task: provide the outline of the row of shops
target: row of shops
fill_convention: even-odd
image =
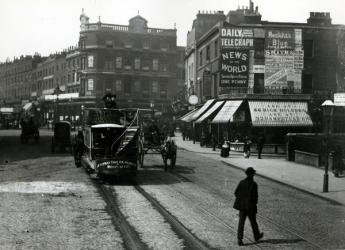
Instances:
[[[221,145],[224,141],[237,142],[243,142],[245,137],[249,137],[254,142],[260,135],[264,135],[266,143],[273,144],[285,144],[285,135],[288,133],[309,133],[314,131],[313,122],[308,109],[309,98],[306,96],[302,96],[293,99],[289,98],[283,98],[280,96],[252,96],[248,95],[243,98],[229,98],[220,100],[212,99],[208,100],[200,107],[196,108],[179,118],[184,136],[195,141],[200,141],[200,145]]]

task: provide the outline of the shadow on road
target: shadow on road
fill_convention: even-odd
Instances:
[[[66,155],[71,155],[67,152],[52,154],[51,151],[51,136],[41,136],[38,145],[32,139],[26,144],[21,144],[19,136],[0,136],[0,165],[23,160],[32,159],[49,156]]]

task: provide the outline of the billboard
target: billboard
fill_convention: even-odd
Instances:
[[[304,65],[304,52],[302,46],[302,33],[301,29],[266,29],[265,50],[265,88],[272,88],[279,89],[288,88],[301,89],[301,82],[302,72]]]
[[[231,49],[227,48],[225,49],[221,49],[221,56],[220,65],[221,63],[220,72],[220,87],[248,87],[249,59],[249,50],[241,49]]]

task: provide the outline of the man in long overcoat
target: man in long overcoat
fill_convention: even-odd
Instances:
[[[254,236],[255,241],[259,240],[263,237],[263,233],[259,231],[259,228],[256,219],[257,210],[258,194],[258,188],[257,184],[254,180],[255,171],[252,167],[248,167],[245,172],[247,176],[245,179],[241,180],[237,187],[235,191],[235,195],[236,199],[233,207],[239,211],[238,236],[237,234],[238,243],[241,247],[243,244],[243,236],[244,228],[246,217],[248,217],[251,224]]]

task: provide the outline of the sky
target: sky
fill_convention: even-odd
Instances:
[[[222,10],[226,14],[231,10],[235,10],[239,6],[249,6],[249,0],[0,0],[0,62],[5,62],[7,58],[12,59],[21,55],[32,55],[36,52],[44,56],[61,51],[70,46],[75,46],[78,42],[80,27],[79,17],[83,8],[91,23],[98,22],[99,15],[102,23],[128,25],[128,20],[139,13],[143,17],[148,21],[148,26],[154,28],[173,29],[175,24],[177,31],[177,46],[185,46],[187,33],[191,28],[198,11],[207,11]],[[345,24],[345,17],[344,13],[345,5],[345,0],[253,0],[255,6],[259,6],[259,11],[262,16],[262,20],[284,22],[306,22],[310,12],[330,12],[333,24]]]

